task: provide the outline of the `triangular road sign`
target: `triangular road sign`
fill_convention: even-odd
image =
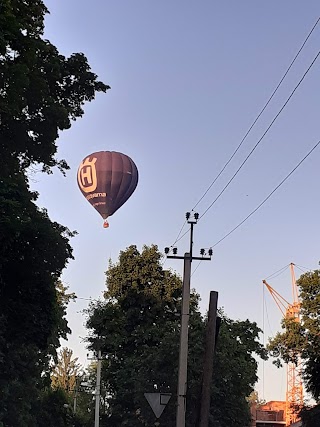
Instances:
[[[148,402],[156,417],[156,418],[160,418],[160,417],[171,397],[171,393],[144,393],[144,395]]]

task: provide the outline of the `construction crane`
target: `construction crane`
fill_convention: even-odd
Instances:
[[[297,363],[289,362],[287,365],[287,380],[286,403],[286,411],[285,416],[286,426],[289,426],[299,420],[299,410],[303,405],[302,365],[300,354],[297,354]],[[267,288],[281,312],[284,318],[293,320],[300,323],[300,304],[294,269],[294,263],[290,263],[291,281],[293,298],[293,302],[290,303],[284,298],[263,279],[263,283]]]

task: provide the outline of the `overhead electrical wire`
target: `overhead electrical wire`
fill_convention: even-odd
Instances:
[[[261,142],[270,129],[282,112],[287,105],[294,94],[304,79],[320,55],[320,50],[318,52],[305,72],[283,105],[271,122],[263,134],[251,150],[244,160],[230,179],[217,196],[209,206],[203,213],[199,218],[199,220],[205,215],[221,196],[231,183],[240,171],[250,157]],[[188,233],[188,229],[183,235],[179,237],[179,235],[172,246],[184,237]],[[306,158],[315,149],[317,145],[307,154]],[[297,168],[304,160],[304,159],[295,167]],[[284,179],[286,180],[290,175],[290,174]],[[283,181],[279,186],[282,185]],[[278,188],[277,186],[274,191]],[[291,172],[293,173],[295,169]]]
[[[320,17],[319,17],[309,32],[307,36],[296,54],[282,77],[270,96],[265,104],[245,134],[237,147],[216,177],[214,179],[207,189],[192,209],[192,212],[204,198],[215,183],[227,167],[237,153],[251,131],[267,107],[280,87],[290,70],[300,54],[319,22],[320,21]],[[236,173],[231,179],[231,180],[210,206],[207,209],[202,215],[203,216],[212,206],[218,199],[229,185],[234,178],[247,160],[245,158],[245,162],[241,165],[239,169]],[[171,248],[189,232],[187,230],[182,236],[181,234],[186,223],[186,220],[182,226],[175,240],[171,246]],[[256,147],[254,147],[253,151],[249,154],[249,158],[252,153]],[[305,74],[310,70],[308,69]],[[277,116],[273,119],[276,120]],[[262,141],[258,141],[258,144]],[[302,81],[305,76],[304,74]],[[261,139],[265,136],[264,134]],[[300,81],[298,85],[302,82]],[[292,92],[291,96],[294,94]],[[282,107],[284,108],[286,104]],[[279,115],[282,110],[280,110]],[[271,127],[273,123],[269,126]],[[266,132],[270,129],[268,128]]]
[[[187,234],[189,230],[188,230],[180,237],[181,234],[184,227],[187,222],[188,221],[185,221],[180,230],[177,236],[177,237],[174,242],[171,246],[172,247]]]
[[[173,248],[177,242],[183,238],[189,231],[188,229],[180,238],[180,235],[184,227],[187,222],[188,221],[185,221],[180,230],[175,241],[170,245],[170,248]],[[162,268],[164,266],[167,260],[167,258],[166,256],[162,264]]]
[[[245,134],[237,147],[231,156],[218,174],[198,201],[192,209],[192,212],[196,208],[206,195],[230,163],[238,151],[257,122],[271,101],[283,82],[290,70],[300,54],[311,35],[316,27],[320,20],[320,17],[319,17],[307,36],[303,43],[291,62],[289,66],[282,77],[270,96],[265,104],[255,119]]]
[[[320,139],[312,148],[286,176],[272,191],[252,212],[248,215],[235,227],[230,231],[223,237],[215,243],[212,247],[214,247],[218,245],[235,231],[242,225],[255,213],[267,202],[270,198],[288,179],[300,166],[313,152],[320,144]]]
[[[309,151],[298,163],[280,182],[269,194],[263,201],[236,226],[232,229],[230,231],[214,244],[210,247],[212,248],[215,247],[223,241],[239,228],[267,202],[271,197],[289,178],[301,165],[314,151],[320,144],[320,139]],[[287,266],[286,266],[281,269],[267,277],[266,279],[273,277],[282,273]],[[200,265],[202,261],[199,262],[192,274],[194,274]]]
[[[303,273],[306,273],[306,271],[298,266],[296,264],[295,267]]]
[[[191,277],[193,276],[199,267],[202,261],[200,260],[195,268],[192,272]]]
[[[318,51],[317,55],[316,55],[298,83],[293,90],[281,108],[271,122],[263,134],[254,146],[241,164],[233,175],[214,200],[199,218],[200,219],[206,214],[226,190],[237,175],[256,149],[263,139],[275,122],[289,102],[292,97],[308,73],[320,55],[320,51]]]

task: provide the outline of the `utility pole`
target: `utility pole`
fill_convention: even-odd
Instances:
[[[206,335],[206,342],[204,362],[203,371],[202,390],[201,395],[200,414],[200,418],[198,427],[208,427],[209,423],[210,403],[210,399],[211,395],[210,391],[210,387],[212,379],[213,369],[213,362],[214,358],[216,337],[217,326],[217,314],[218,292],[210,291],[210,297],[207,328]]]
[[[75,382],[74,396],[73,409],[73,413],[76,414],[77,402],[78,389],[79,383],[79,379],[80,378],[76,377]]]
[[[178,378],[177,401],[177,408],[176,427],[185,427],[186,398],[187,380],[188,339],[188,331],[190,308],[190,290],[191,268],[192,260],[211,260],[212,254],[212,249],[210,248],[208,252],[209,257],[206,257],[205,249],[200,250],[201,257],[193,257],[193,228],[199,218],[199,214],[195,212],[192,216],[188,211],[186,217],[188,224],[190,224],[190,250],[182,256],[177,256],[177,248],[173,248],[173,255],[168,255],[170,251],[168,247],[164,250],[168,259],[184,259],[183,285],[182,296],[181,321],[179,358]]]
[[[97,370],[96,383],[95,402],[95,422],[94,427],[99,427],[99,416],[100,402],[100,398],[101,384],[100,386],[101,380],[101,365],[102,359],[101,354],[101,350],[98,351]]]

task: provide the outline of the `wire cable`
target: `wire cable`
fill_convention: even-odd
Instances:
[[[183,229],[187,222],[188,221],[185,221],[178,234],[175,240],[170,246],[169,248],[172,249],[178,241],[180,241],[189,231],[190,230],[185,231],[183,235],[181,237],[180,234],[182,233]],[[168,258],[166,257],[165,256],[163,263],[161,265],[163,268]]]
[[[171,248],[180,240],[187,234],[189,230],[188,230],[180,237],[181,234],[185,225],[186,225],[187,221],[185,221],[180,230],[174,242],[173,243],[170,247]]]
[[[242,139],[234,152],[213,181],[198,201],[194,206],[191,211],[193,211],[203,199],[230,163],[242,145],[254,126],[261,116],[271,101],[283,82],[290,70],[300,54],[319,22],[320,20],[320,16],[313,26],[296,54],[276,87],[269,98],[256,118]],[[188,232],[188,229],[182,236],[181,234],[184,228],[186,221],[185,221],[180,230],[174,242],[170,246],[170,248],[173,248],[175,244],[183,238]],[[203,214],[200,218],[207,212],[222,194],[234,178],[234,176],[221,193],[215,201],[209,207]],[[246,158],[245,161],[238,170],[235,175],[239,172],[242,167],[247,160]],[[248,155],[250,156],[256,147],[254,147],[253,151]],[[279,114],[282,112],[280,110]],[[261,139],[265,136],[263,135]],[[260,141],[258,141],[258,145]]]
[[[265,310],[267,321],[271,335],[271,338],[274,338],[275,335],[271,327],[268,311],[266,300],[264,302],[265,306]]]
[[[295,267],[303,273],[307,273],[306,272],[305,270],[300,268],[299,266],[295,265]]]
[[[313,152],[320,144],[320,139],[305,156],[299,162],[291,171],[273,190],[252,212],[248,215],[235,227],[223,237],[215,243],[212,247],[214,247],[218,245],[235,231],[242,225],[255,213],[267,202],[270,198],[287,180],[299,167]]]
[[[320,20],[320,17],[319,17],[307,36],[303,43],[291,62],[289,66],[280,80],[278,84],[257,116],[245,134],[237,147],[229,159],[218,174],[198,201],[192,209],[192,212],[204,198],[215,183],[227,167],[237,153],[249,134],[265,110],[273,98],[283,82],[290,70],[300,54],[311,35],[315,29]]]
[[[295,264],[296,267],[300,268],[300,270],[303,269],[306,271],[304,272],[311,272],[312,270],[313,269],[309,268],[299,265]]]
[[[200,260],[195,268],[192,273],[190,277],[192,277],[195,273],[199,267],[202,262],[202,260]]]
[[[306,76],[316,61],[320,54],[319,50],[317,54],[293,90],[288,98],[265,131],[258,141],[251,150],[239,167],[224,187],[218,195],[200,217],[199,220],[206,214],[217,201],[229,186],[234,179],[251,156],[261,142],[270,129],[284,109],[287,105],[294,94]]]
[[[290,265],[291,264],[289,264],[285,266],[273,273],[265,278],[265,280],[269,280],[268,279],[276,277],[284,272]]]
[[[279,273],[274,275],[273,277],[272,275],[272,280],[273,280],[278,277],[284,273],[284,271],[283,271],[279,272]]]

